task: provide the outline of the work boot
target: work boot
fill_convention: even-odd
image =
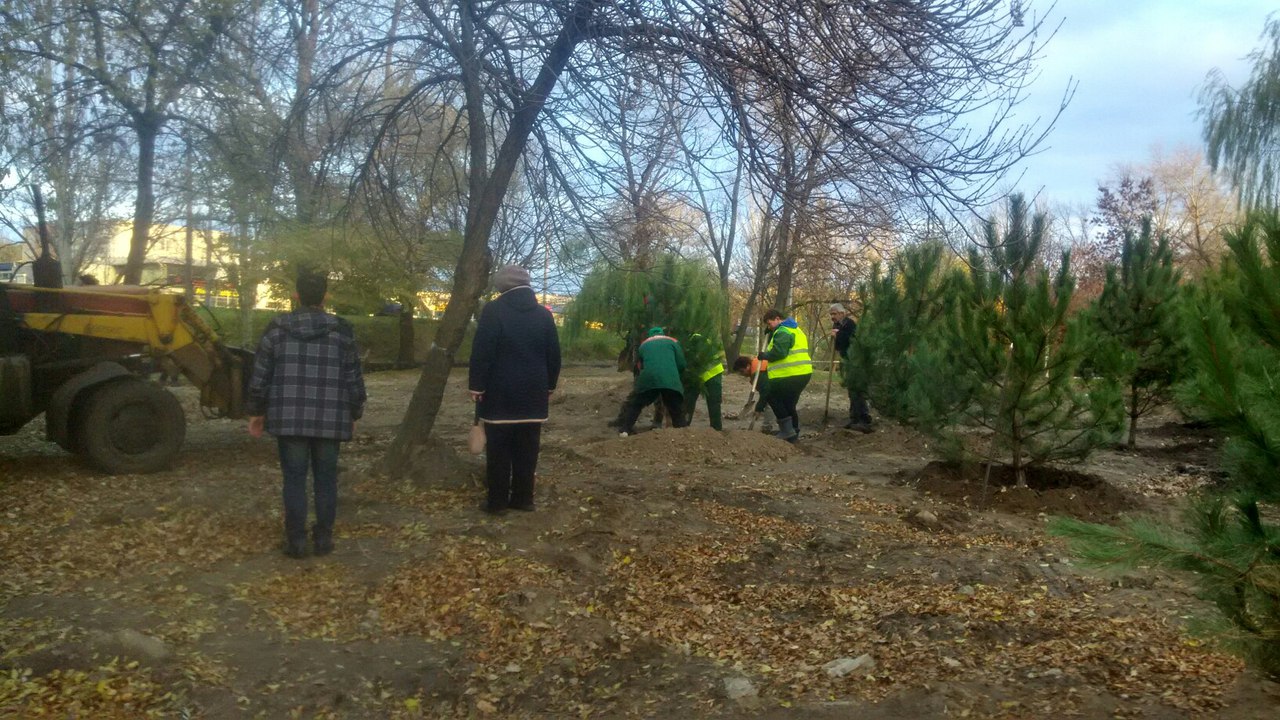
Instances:
[[[326,533],[321,532],[317,533],[313,533],[313,552],[315,556],[325,556],[331,554],[334,549],[334,544],[331,533]]]
[[[798,432],[795,428],[793,418],[789,417],[779,420],[779,430],[773,436],[789,442],[794,442],[798,437]]]

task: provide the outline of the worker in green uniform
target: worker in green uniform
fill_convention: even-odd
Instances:
[[[774,436],[794,443],[799,437],[800,427],[797,409],[798,399],[811,378],[813,370],[807,337],[793,318],[785,317],[777,310],[771,309],[765,313],[763,320],[772,332],[768,347],[758,355],[758,359],[768,361],[769,404],[778,420],[779,430]]]
[[[683,389],[681,376],[686,367],[685,356],[678,342],[673,338],[666,335],[662,327],[654,327],[649,330],[649,337],[637,348],[637,366],[639,370],[632,391],[625,402],[619,416],[621,434],[628,435],[634,432],[634,424],[643,409],[660,397],[675,428],[686,426],[683,408]]]

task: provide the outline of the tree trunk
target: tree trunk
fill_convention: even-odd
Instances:
[[[251,348],[255,347],[253,327],[254,306],[256,305],[256,289],[246,286],[239,293],[240,344],[243,348]]]
[[[1129,401],[1130,414],[1130,419],[1127,445],[1128,449],[1133,450],[1136,448],[1136,428],[1139,416],[1138,409],[1138,388],[1134,384],[1131,389]]]
[[[466,88],[468,120],[472,145],[471,166],[468,171],[470,191],[462,251],[454,272],[451,295],[404,418],[384,460],[383,469],[390,475],[399,475],[409,468],[413,448],[429,438],[442,401],[451,368],[481,294],[486,286],[491,263],[488,242],[515,169],[548,98],[574,49],[582,40],[592,17],[604,0],[578,0],[550,48],[536,79],[522,96],[511,116],[508,131],[495,158],[492,171],[485,177],[483,141],[487,119],[480,97],[479,69],[472,57],[459,58]],[[464,26],[464,36],[471,32]]]
[[[777,255],[778,281],[774,307],[785,316],[790,314],[790,310],[794,267],[794,256],[791,250],[795,241],[793,226],[793,217],[789,205],[783,212],[783,218],[780,222],[780,229],[784,237],[779,245]]]
[[[403,420],[384,461],[384,469],[390,475],[399,475],[408,469],[414,447],[429,437],[440,407],[457,350],[461,346],[469,322],[478,303],[479,296],[487,284],[489,265],[487,254],[487,241],[493,219],[465,234],[462,254],[455,269],[451,296],[424,362],[420,376]],[[496,206],[489,217],[496,217]]]
[[[285,142],[288,151],[285,157],[285,163],[294,194],[296,220],[305,225],[311,223],[316,214],[316,179],[312,168],[316,155],[309,140],[310,108],[303,112],[299,112],[290,124]],[[315,61],[323,17],[317,0],[303,0],[295,6],[299,14],[297,24],[291,28],[297,63],[293,101],[295,104],[309,102],[308,96],[312,89]]]
[[[399,345],[396,363],[397,367],[411,367],[415,361],[414,353],[415,347],[414,306],[416,301],[412,294],[405,294],[400,299],[401,309],[398,317],[399,337]]]
[[[192,184],[191,151],[188,144],[185,155],[185,226],[184,287],[184,293],[186,302],[189,307],[194,305],[194,274],[193,265],[194,237],[193,188]]]
[[[247,270],[250,266],[249,261],[250,227],[248,221],[242,221],[238,240],[240,241],[240,273],[237,284],[237,291],[239,298],[240,322],[240,339],[241,347],[252,348],[256,345],[252,326],[253,312],[256,302],[257,287],[251,278],[246,277]]]
[[[136,178],[136,189],[137,193],[130,246],[123,281],[127,285],[140,285],[143,265],[145,261],[151,224],[153,219],[155,206],[154,189],[154,169],[156,142],[160,126],[158,121],[149,118],[138,121],[136,128],[139,151]]]
[[[1026,470],[1022,455],[1022,444],[1020,436],[1020,428],[1015,421],[1011,426],[1010,450],[1011,454],[1011,463],[1015,474],[1016,484],[1018,488],[1027,488],[1026,475]]]

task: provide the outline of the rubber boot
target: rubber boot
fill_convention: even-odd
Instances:
[[[779,431],[774,434],[775,437],[790,442],[794,442],[798,437],[798,433],[794,427],[794,423],[793,418],[788,417],[779,420]]]

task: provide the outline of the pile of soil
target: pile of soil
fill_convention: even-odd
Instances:
[[[452,447],[434,438],[430,438],[413,451],[406,476],[420,483],[429,484],[434,487],[461,489],[472,487],[483,487],[484,463],[482,459],[459,453]]]
[[[594,444],[586,451],[593,456],[629,460],[642,460],[650,462],[714,465],[734,465],[782,461],[798,452],[795,447],[781,440],[756,432],[738,430],[716,431],[709,428],[682,428],[678,429],[660,429],[627,437],[620,437]]]
[[[906,483],[926,493],[964,507],[979,509],[993,509],[1023,515],[1065,515],[1092,521],[1108,520],[1121,513],[1135,509],[1139,505],[1130,494],[1093,475],[1066,469],[1043,466],[1028,468],[1026,474],[1027,488],[1018,488],[1012,467],[993,465],[985,492],[983,487],[986,465],[975,463],[956,463],[935,461],[930,463]]]

